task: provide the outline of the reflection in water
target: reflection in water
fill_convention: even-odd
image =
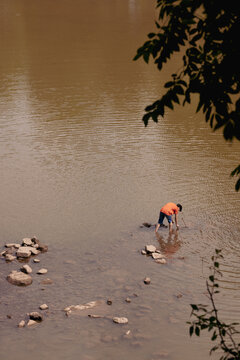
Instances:
[[[234,191],[234,179],[229,179],[229,174],[239,160],[239,144],[225,145],[221,133],[211,133],[199,115],[190,107],[168,112],[158,125],[152,123],[145,129],[141,121],[145,106],[159,97],[172,66],[160,75],[154,67],[132,59],[154,24],[155,1],[143,0],[60,0],[56,1],[2,0],[0,12],[0,39],[1,45],[0,70],[0,176],[1,246],[5,242],[19,242],[23,237],[35,235],[49,245],[49,251],[44,258],[54,285],[42,291],[36,280],[28,289],[10,287],[5,279],[10,269],[19,269],[18,262],[7,264],[0,258],[0,293],[3,298],[0,302],[1,326],[0,346],[7,359],[26,359],[26,344],[31,344],[37,360],[50,358],[54,360],[79,359],[79,353],[94,360],[127,358],[149,360],[151,353],[159,351],[159,345],[172,352],[171,359],[180,360],[193,357],[197,360],[204,359],[202,344],[207,348],[208,342],[194,343],[189,340],[184,325],[189,315],[188,303],[198,302],[204,287],[201,270],[201,258],[209,259],[215,248],[223,248],[226,256],[224,282],[226,290],[221,298],[221,304],[228,318],[239,313],[240,296],[239,291],[239,201]],[[52,308],[61,309],[67,305],[83,303],[113,296],[113,311],[128,317],[133,339],[123,339],[124,331],[122,327],[112,327],[112,322],[65,321],[60,311],[35,329],[38,341],[34,343],[31,331],[18,335],[12,329],[23,314],[38,308],[40,299]],[[184,205],[184,216],[189,228],[184,228],[180,217],[180,231],[169,234],[161,230],[157,239],[152,231],[139,230],[139,224],[145,221],[153,222],[160,204],[176,198]],[[156,268],[156,264],[137,254],[138,250],[154,242],[171,260],[165,266]],[[105,347],[100,340],[105,333],[112,334],[118,341]],[[134,342],[138,330],[149,334],[150,341]],[[100,339],[92,353],[86,346],[85,338]],[[168,325],[168,310],[176,314],[179,321],[172,326]],[[147,275],[152,277],[151,287],[142,287],[142,279]],[[172,300],[175,290],[187,295],[176,303]],[[148,306],[152,309],[147,316],[141,316],[141,306]],[[5,317],[6,309],[13,314],[12,323]],[[74,263],[66,265],[63,261],[63,256]],[[126,304],[124,298],[131,297],[132,303]],[[229,309],[229,298],[235,310]],[[83,335],[84,330],[93,336]]]
[[[158,242],[160,246],[160,250],[168,257],[170,257],[178,251],[179,251],[180,248],[182,244],[182,242],[179,238],[179,230],[171,230],[173,231],[169,231],[167,235],[165,237],[161,234],[160,233],[156,233],[156,237]]]

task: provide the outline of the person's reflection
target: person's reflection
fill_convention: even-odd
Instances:
[[[159,233],[156,233],[156,236],[160,246],[160,251],[164,253],[166,256],[170,256],[177,252],[180,248],[182,243],[178,237],[178,230],[172,231],[168,233],[167,241],[165,241],[163,236]]]

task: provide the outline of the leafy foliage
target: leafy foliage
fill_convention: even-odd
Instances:
[[[223,353],[220,360],[240,360],[240,343],[237,343],[235,335],[240,333],[236,328],[238,323],[227,324],[220,320],[218,311],[214,300],[215,294],[219,294],[219,285],[217,281],[217,277],[222,275],[219,269],[219,259],[223,258],[220,250],[216,249],[215,254],[212,258],[213,265],[209,268],[211,269],[211,274],[206,282],[208,297],[210,301],[211,308],[209,310],[207,305],[199,304],[191,304],[192,310],[191,315],[196,319],[187,323],[190,324],[189,332],[190,336],[194,335],[200,336],[202,330],[208,330],[211,334],[211,341],[217,343],[210,349],[210,354],[219,349],[221,349]]]
[[[182,63],[180,68],[165,85],[166,91],[163,96],[145,109],[147,113],[142,117],[146,127],[151,117],[154,122],[158,122],[159,115],[163,117],[167,108],[173,109],[175,104],[191,103],[192,94],[198,94],[199,100],[196,110],[204,113],[206,122],[215,130],[222,128],[224,137],[227,141],[231,141],[235,138],[240,141],[240,50],[238,37],[240,32],[240,2],[233,0],[229,0],[224,2],[215,0],[156,0],[159,11],[158,21],[155,21],[156,33],[148,33],[148,40],[138,49],[134,60],[142,57],[147,64],[151,56],[160,71],[176,52],[183,51]],[[240,165],[230,175],[240,175]],[[240,186],[240,177],[235,187],[238,192]]]

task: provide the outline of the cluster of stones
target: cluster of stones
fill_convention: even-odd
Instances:
[[[144,250],[143,248],[141,251],[142,255],[151,255],[151,256],[155,261],[157,263],[162,264],[166,264],[166,260],[164,255],[158,250],[156,248],[154,245],[146,245]]]
[[[6,249],[0,253],[1,256],[5,258],[6,262],[11,262],[16,259],[20,261],[28,260],[31,256],[35,256],[42,252],[46,252],[48,250],[48,246],[42,243],[35,237],[31,238],[24,238],[21,244],[13,243],[9,243],[5,245]],[[14,270],[7,276],[7,280],[13,285],[24,286],[30,285],[32,282],[32,278],[30,274],[32,273],[32,268],[26,264],[21,267],[19,271]],[[47,274],[47,269],[40,269],[36,274]],[[32,260],[36,263],[40,262],[39,258]]]
[[[34,311],[36,312],[32,312],[28,314],[27,313],[28,319],[27,321],[23,320],[20,321],[18,325],[19,328],[22,328],[26,326],[30,326],[34,325],[43,321],[43,317],[41,313]],[[43,304],[38,307],[42,310],[46,310],[48,309],[48,305],[47,304]]]

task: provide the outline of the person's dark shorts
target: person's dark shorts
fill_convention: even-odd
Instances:
[[[166,215],[165,213],[161,212],[160,213],[158,222],[161,226],[163,223],[163,221],[165,217],[167,218],[168,222],[168,223],[172,223],[172,215]]]

